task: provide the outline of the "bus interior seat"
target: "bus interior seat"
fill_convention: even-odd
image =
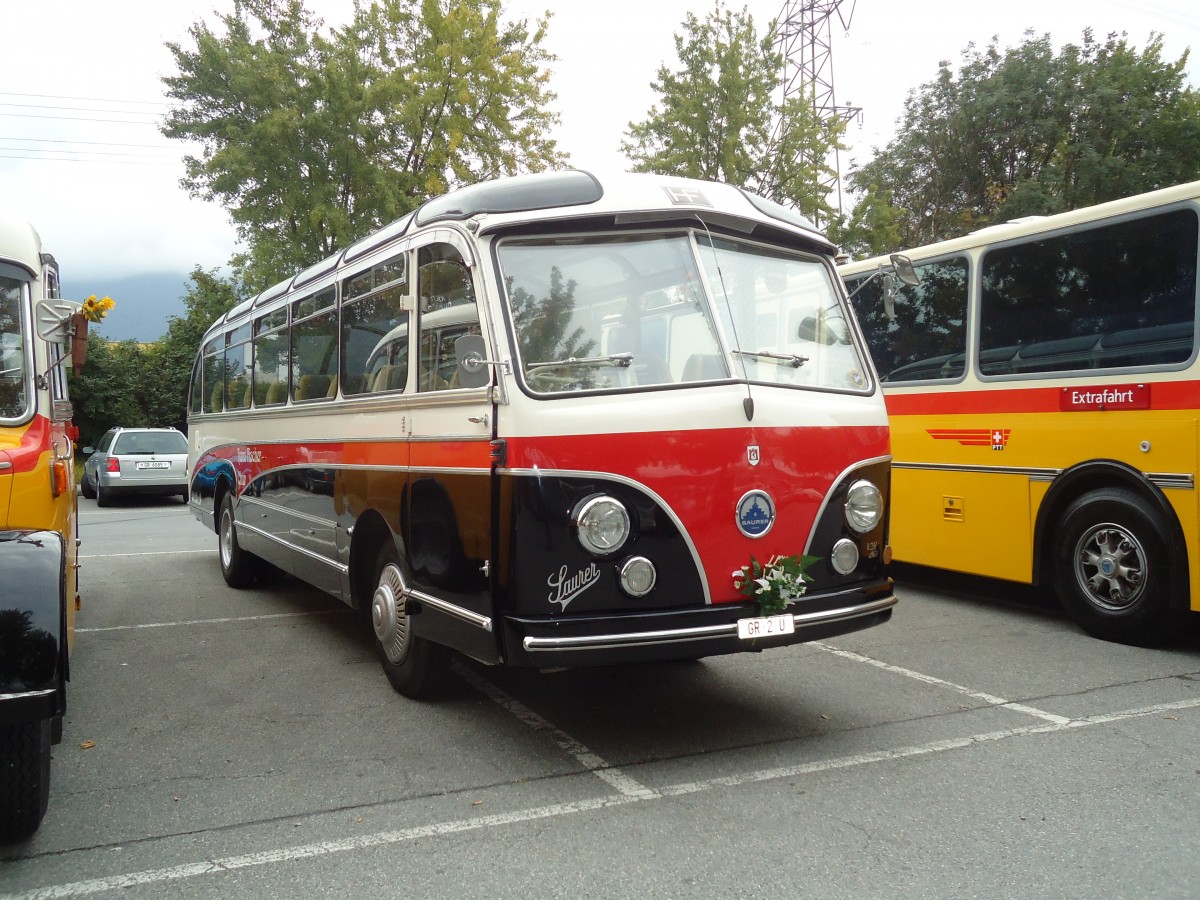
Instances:
[[[724,379],[729,377],[720,356],[716,354],[692,354],[688,359],[684,367],[681,379],[682,382],[689,382]]]
[[[297,387],[296,400],[305,400],[324,397],[330,380],[329,375],[304,375],[300,377]]]
[[[338,392],[339,382],[339,378],[336,374],[331,377],[328,389],[325,394],[326,398],[336,398]]]
[[[281,381],[271,383],[267,388],[264,404],[271,405],[276,405],[286,402],[287,396],[287,383]]]
[[[637,379],[637,384],[662,384],[673,383],[674,380],[664,359],[656,354],[635,354],[632,366]]]

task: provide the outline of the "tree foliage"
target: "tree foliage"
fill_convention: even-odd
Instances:
[[[631,122],[621,148],[636,170],[728,182],[793,207],[812,218],[825,220],[833,213],[821,184],[828,183],[833,174],[826,161],[844,129],[844,122],[821,121],[808,98],[793,97],[782,103],[783,57],[774,48],[774,29],[760,37],[748,10],[732,13],[719,2],[703,21],[689,12],[674,40],[680,68],[660,67],[652,87],[660,97],[642,122]]]
[[[94,445],[109,427],[174,427],[186,433],[188,388],[194,362],[204,334],[210,325],[237,302],[241,292],[237,283],[198,267],[191,274],[192,285],[184,298],[186,315],[169,317],[167,335],[155,344],[143,345],[133,341],[113,342],[97,336],[90,338],[86,363],[81,372],[72,373],[69,386],[74,409],[74,423],[80,428],[80,445]]]
[[[1037,38],[1030,31],[1020,46],[1001,51],[994,41],[982,52],[970,44],[956,75],[944,61],[935,79],[909,94],[895,139],[849,179],[858,191],[874,190],[869,203],[890,203],[897,211],[898,242],[875,251],[932,242],[1019,216],[1060,212],[1190,180],[1200,175],[1200,97],[1184,84],[1187,53],[1173,63],[1162,60],[1162,35],[1153,35],[1140,53],[1123,36],[1109,35],[1102,44],[1086,29],[1080,44],[1068,44],[1056,52],[1048,34]]]
[[[240,262],[250,289],[260,289],[402,215],[429,197],[468,182],[560,165],[564,158],[547,134],[557,122],[547,67],[555,58],[541,47],[548,20],[504,22],[502,0],[356,0],[352,22],[327,33],[302,0],[238,0],[232,13],[218,16],[216,29],[201,21],[190,28],[191,45],[168,43],[179,72],[163,79],[174,104],[162,130],[168,137],[198,142],[202,152],[187,156],[184,186],[195,195],[219,202],[228,210],[246,251]]]

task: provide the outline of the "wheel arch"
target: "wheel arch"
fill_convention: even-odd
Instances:
[[[1034,533],[1034,584],[1041,586],[1052,583],[1054,576],[1054,539],[1058,525],[1070,504],[1083,495],[1102,488],[1124,488],[1144,499],[1154,511],[1166,530],[1172,584],[1171,603],[1174,608],[1188,609],[1189,569],[1185,538],[1178,517],[1163,491],[1140,471],[1118,460],[1100,459],[1086,461],[1069,468],[1054,479],[1039,508]]]
[[[349,577],[353,607],[364,612],[369,610],[372,596],[375,590],[375,567],[380,548],[390,541],[399,549],[398,536],[394,533],[381,513],[368,509],[355,522],[349,556]]]

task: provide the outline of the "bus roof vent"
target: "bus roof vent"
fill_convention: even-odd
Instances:
[[[464,220],[483,213],[507,213],[531,211],[566,206],[579,206],[597,202],[603,195],[603,190],[597,179],[589,173],[579,170],[566,170],[556,172],[532,174],[489,181],[466,187],[429,200],[416,211],[416,223],[422,225],[441,220]]]

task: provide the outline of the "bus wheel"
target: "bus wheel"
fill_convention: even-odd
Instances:
[[[1085,493],[1068,507],[1061,520],[1055,558],[1055,588],[1065,608],[1087,633],[1102,639],[1132,644],[1150,644],[1163,637],[1170,624],[1169,609],[1170,587],[1166,533],[1157,515],[1140,496],[1124,489],[1108,488]]]
[[[229,493],[225,493],[222,498],[219,512],[218,529],[219,558],[222,575],[229,586],[236,588],[249,587],[255,581],[255,568],[253,556],[241,548],[237,539],[232,500]]]
[[[429,696],[440,685],[448,669],[449,653],[446,648],[414,635],[407,611],[408,590],[395,549],[389,540],[380,551],[376,567],[376,587],[371,600],[370,613],[377,651],[387,678],[396,691],[415,700]]]
[[[0,840],[6,841],[26,837],[37,830],[48,806],[51,756],[51,719],[39,721],[0,725]]]

